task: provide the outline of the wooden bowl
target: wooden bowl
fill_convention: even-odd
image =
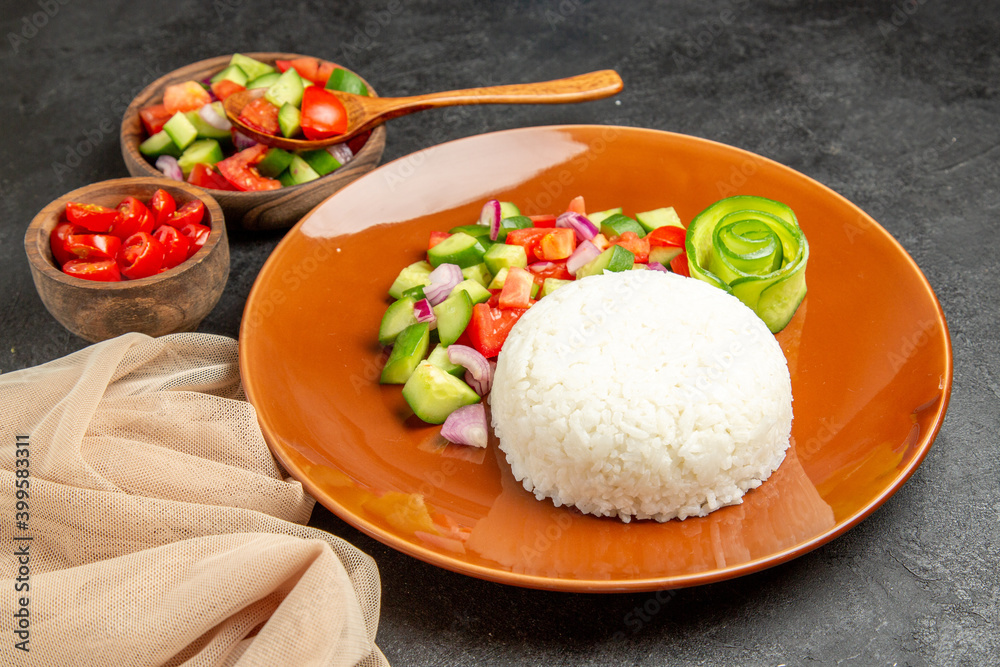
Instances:
[[[304,184],[263,192],[240,192],[206,189],[220,204],[230,224],[251,230],[283,229],[289,227],[324,199],[344,186],[370,171],[378,165],[385,147],[386,131],[384,125],[348,143],[356,155],[349,163],[324,177]],[[147,136],[138,113],[141,108],[161,102],[165,86],[189,80],[200,81],[222,70],[229,62],[231,54],[197,62],[171,72],[154,81],[135,97],[125,111],[120,131],[121,151],[130,175],[142,177],[162,177],[162,173],[138,151],[138,146]],[[300,54],[267,52],[244,54],[272,65],[277,59],[301,58]],[[376,94],[371,85],[363,79],[372,95]]]
[[[37,214],[26,231],[24,243],[35,286],[46,308],[68,330],[90,342],[98,342],[129,332],[138,332],[156,336],[183,331],[193,331],[218,302],[228,278],[230,259],[224,215],[217,201],[200,188],[164,178],[122,178],[95,183],[70,192],[50,203]],[[66,203],[72,201],[115,207],[129,194],[147,203],[158,187],[168,191],[180,206],[195,199],[203,200],[206,208],[204,224],[211,227],[211,234],[202,248],[185,262],[156,276],[119,282],[90,281],[65,274],[57,265],[50,248],[50,233],[63,217]]]

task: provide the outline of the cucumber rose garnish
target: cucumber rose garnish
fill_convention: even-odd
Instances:
[[[785,204],[758,196],[734,196],[719,201],[707,208],[691,222],[686,234],[686,249],[690,275],[732,293],[755,312],[767,325],[771,332],[776,333],[788,324],[806,294],[805,269],[809,253],[808,244],[792,210]]]

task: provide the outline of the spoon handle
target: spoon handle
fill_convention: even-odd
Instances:
[[[396,98],[381,97],[365,98],[364,103],[369,113],[377,117],[379,122],[421,110],[451,106],[482,104],[551,104],[580,102],[605,98],[622,90],[623,84],[621,77],[613,70],[603,70],[551,81],[483,87]]]

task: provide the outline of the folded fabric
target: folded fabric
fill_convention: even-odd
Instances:
[[[375,642],[380,606],[380,580],[373,560],[341,538],[305,526],[315,502],[296,481],[286,478],[268,449],[240,386],[236,340],[191,332],[153,339],[137,333],[121,336],[41,366],[0,376],[0,665],[241,666],[260,665],[387,666]]]

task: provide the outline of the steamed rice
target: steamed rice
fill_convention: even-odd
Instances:
[[[783,352],[762,321],[736,298],[701,281],[656,271],[628,271],[588,277],[562,287],[533,306],[514,326],[499,356],[490,399],[493,425],[515,478],[537,497],[599,516],[664,520],[704,515],[726,505],[741,503],[745,492],[760,485],[782,463],[789,441],[792,417],[790,380]]]

